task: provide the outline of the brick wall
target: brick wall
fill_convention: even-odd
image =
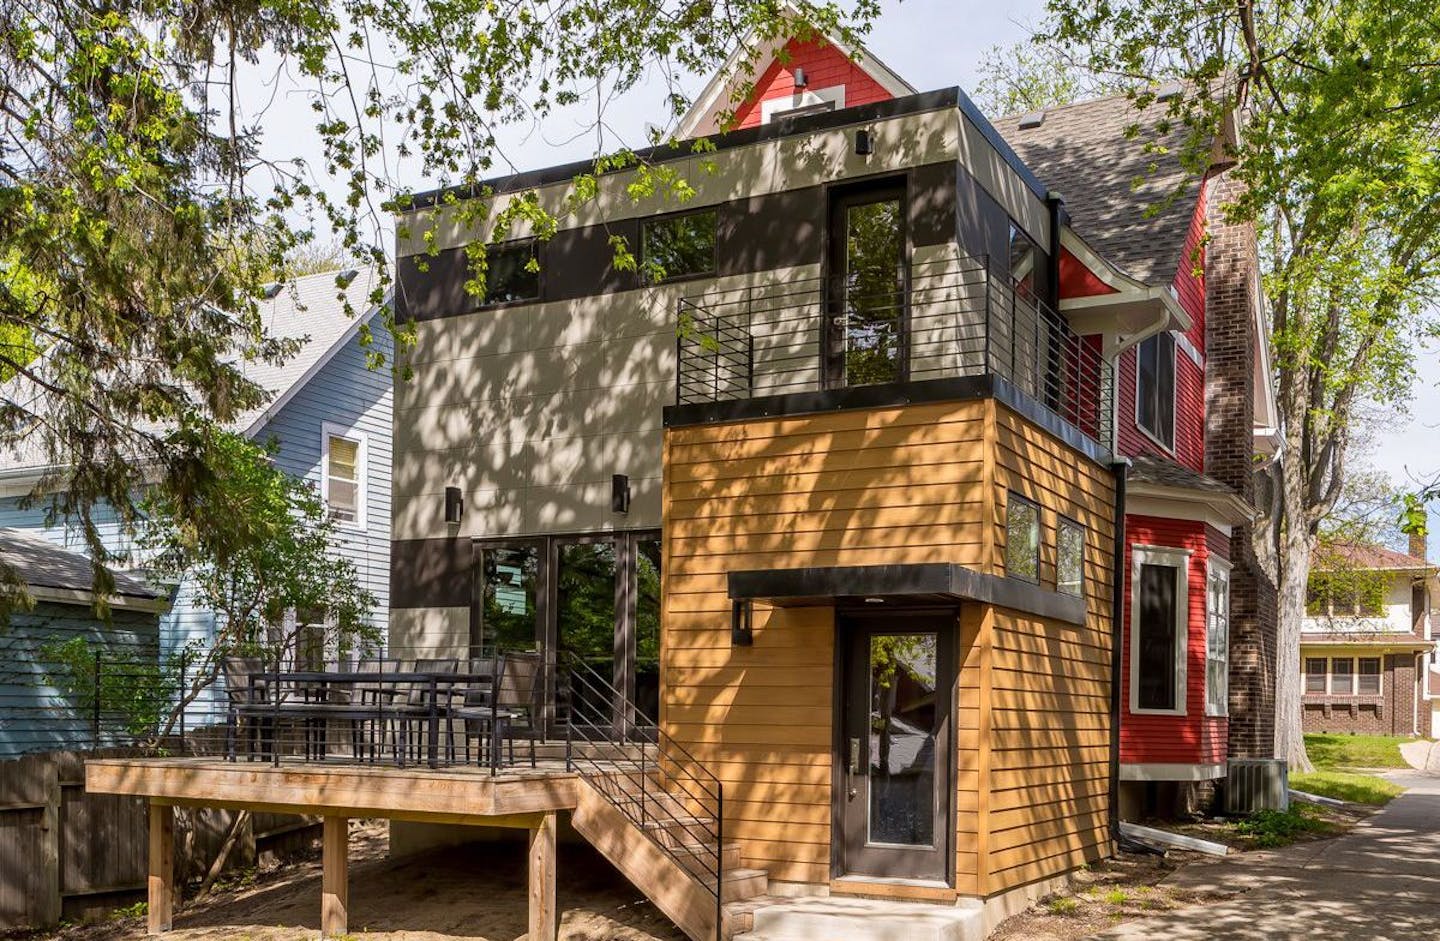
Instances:
[[[1226,223],[1222,209],[1233,198],[1237,187],[1224,172],[1211,178],[1207,187],[1207,225],[1210,238],[1205,251],[1206,338],[1206,473],[1236,489],[1246,500],[1254,500],[1253,394],[1254,356],[1252,326],[1257,253],[1253,225]],[[1229,754],[1233,757],[1272,757],[1274,752],[1277,615],[1274,585],[1258,565],[1251,544],[1251,526],[1235,526],[1232,538]]]
[[[1416,657],[1410,653],[1384,655],[1382,665],[1382,690],[1380,695],[1350,695],[1305,694],[1302,703],[1302,719],[1304,732],[1319,732],[1388,735],[1430,735],[1430,702],[1421,700],[1418,714],[1415,709],[1417,696]]]

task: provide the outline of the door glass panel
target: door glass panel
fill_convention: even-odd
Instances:
[[[933,633],[873,635],[870,639],[869,661],[870,689],[869,780],[869,842],[916,846],[934,846],[934,811],[936,762],[935,715],[937,650],[937,635]]]
[[[894,382],[902,379],[903,286],[901,276],[903,249],[901,202],[898,198],[846,207],[844,220],[846,249],[840,316],[843,320],[843,332],[838,338],[843,342],[845,383],[851,386]]]
[[[483,556],[483,634],[480,645],[485,648],[495,646],[509,650],[536,648],[538,641],[536,618],[536,593],[539,552],[533,545],[524,547],[485,549]]]
[[[648,719],[659,721],[659,662],[661,543],[659,539],[641,539],[636,542],[636,655],[635,674],[636,680],[635,703]]]

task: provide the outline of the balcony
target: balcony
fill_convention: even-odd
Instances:
[[[951,252],[945,257],[894,268],[861,270],[838,276],[792,280],[773,280],[681,299],[677,333],[677,406],[696,406],[865,387],[917,393],[944,380],[991,377],[1108,451],[1112,443],[1112,366],[1102,355],[1099,337],[1080,337],[1056,311],[1012,286],[1007,277],[993,273],[987,260]]]

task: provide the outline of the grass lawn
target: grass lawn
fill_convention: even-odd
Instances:
[[[1317,771],[1309,774],[1291,774],[1289,780],[1290,786],[1299,791],[1349,802],[1373,805],[1383,805],[1403,791],[1401,787],[1387,780],[1369,775],[1335,771]]]
[[[1305,741],[1308,754],[1317,771],[1337,771],[1361,768],[1407,768],[1408,764],[1401,755],[1399,748],[1401,744],[1412,740],[1404,737],[1338,734],[1306,734]]]

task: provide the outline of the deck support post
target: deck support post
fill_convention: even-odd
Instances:
[[[528,941],[557,941],[559,925],[556,897],[556,813],[544,813],[529,832],[528,877]]]
[[[323,818],[321,923],[322,937],[335,937],[348,933],[348,818],[328,815]]]
[[[149,935],[157,935],[171,930],[173,917],[174,889],[174,806],[158,803],[152,800],[148,806],[147,930]]]

